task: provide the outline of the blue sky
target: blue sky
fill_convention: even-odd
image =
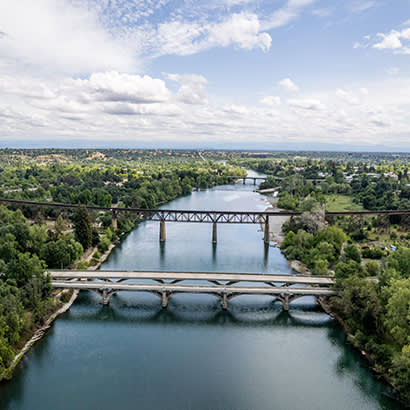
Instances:
[[[197,0],[87,0],[3,0],[0,5],[0,145],[96,146],[245,148],[264,149],[329,149],[410,150],[410,0],[356,0]]]

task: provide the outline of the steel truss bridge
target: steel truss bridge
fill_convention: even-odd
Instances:
[[[229,300],[242,295],[268,295],[281,302],[284,310],[289,311],[289,305],[292,301],[304,296],[327,297],[338,294],[331,286],[335,284],[332,278],[327,276],[255,274],[245,273],[180,272],[140,271],[114,271],[48,270],[52,280],[52,286],[56,289],[68,289],[93,291],[101,296],[104,305],[108,306],[111,296],[121,291],[148,292],[160,298],[163,308],[167,307],[169,297],[179,294],[210,294],[221,300],[223,310],[227,309]],[[123,283],[130,280],[131,282]]]
[[[269,243],[269,219],[273,217],[282,216],[292,217],[301,215],[301,212],[285,211],[277,212],[255,211],[235,211],[201,210],[163,209],[148,209],[134,208],[112,207],[87,206],[88,210],[100,212],[111,212],[113,227],[117,229],[117,216],[121,213],[125,213],[132,214],[135,221],[146,221],[148,220],[160,222],[160,240],[165,241],[166,237],[165,222],[206,223],[213,223],[212,242],[217,243],[217,224],[264,224],[264,239],[265,243]],[[16,206],[27,206],[32,207],[74,210],[79,206],[75,204],[48,202],[42,202],[19,200],[0,198],[0,203]],[[371,216],[410,215],[410,210],[375,210],[371,211],[352,211],[326,212],[326,217],[347,216]]]

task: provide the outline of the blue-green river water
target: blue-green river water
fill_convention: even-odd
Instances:
[[[389,396],[389,389],[376,379],[358,354],[345,341],[343,333],[332,319],[321,310],[310,296],[292,302],[289,313],[282,312],[281,304],[268,297],[242,296],[229,302],[228,311],[222,311],[219,300],[209,295],[177,295],[170,298],[168,308],[163,310],[158,298],[150,294],[120,293],[111,298],[110,306],[102,307],[100,298],[93,293],[83,292],[69,311],[58,319],[46,336],[26,355],[11,381],[0,386],[0,410],[149,410],[252,410],[290,410],[401,409]],[[211,244],[212,226],[207,224],[167,223],[167,242],[159,244],[159,223],[144,222],[128,235],[101,269],[138,269],[200,271],[292,273],[279,249],[271,247],[266,251],[260,227],[255,225],[218,225],[218,245]],[[165,208],[232,210],[263,210],[268,206],[262,196],[252,191],[255,187],[239,184],[196,192],[167,204]]]

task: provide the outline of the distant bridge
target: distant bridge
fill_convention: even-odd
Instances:
[[[161,299],[163,309],[167,307],[169,297],[178,294],[210,294],[220,299],[224,310],[228,308],[228,301],[235,297],[243,295],[268,295],[281,302],[284,310],[288,311],[290,302],[304,296],[326,297],[338,294],[331,287],[334,283],[333,278],[326,276],[256,274],[246,273],[180,272],[140,271],[114,271],[48,270],[52,280],[52,286],[56,289],[72,289],[93,291],[101,296],[104,305],[108,305],[112,295],[121,291],[146,292],[152,293]],[[130,279],[132,283],[122,283]]]
[[[251,180],[253,181],[253,185],[256,185],[256,182],[259,181],[264,181],[268,178],[267,177],[263,177],[255,176],[257,177],[245,176],[234,176],[230,175],[226,177],[234,180],[242,180],[244,185],[245,183],[246,185],[246,180]],[[279,179],[281,179],[280,177]]]
[[[217,243],[217,224],[264,224],[264,239],[265,243],[269,243],[269,220],[271,217],[284,216],[300,216],[302,212],[286,211],[275,212],[257,211],[234,211],[200,210],[162,209],[145,209],[139,208],[109,207],[91,206],[87,205],[87,210],[112,213],[112,222],[114,229],[117,229],[117,217],[119,213],[129,213],[133,214],[136,221],[146,221],[148,220],[160,222],[160,241],[166,241],[166,233],[165,222],[207,223],[213,223],[212,238],[213,243]],[[0,203],[8,204],[16,206],[29,206],[43,208],[68,209],[72,210],[77,209],[79,205],[75,204],[48,202],[41,202],[0,198]],[[359,216],[388,215],[410,215],[410,209],[406,210],[386,210],[326,212],[325,216],[350,216],[354,215]]]

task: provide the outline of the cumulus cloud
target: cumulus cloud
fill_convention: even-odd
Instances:
[[[135,75],[123,74],[113,71],[110,72],[93,73],[88,80],[74,80],[67,83],[69,85],[77,86],[89,94],[90,98],[102,101],[123,101],[135,103],[150,103],[163,102],[169,100],[170,94],[163,80],[158,79],[154,79],[147,75],[143,76]]]
[[[377,39],[375,43],[373,40],[372,48],[380,50],[390,50],[397,54],[410,54],[410,28],[405,28],[401,30],[392,30],[388,33],[378,33],[376,36]]]
[[[260,33],[260,23],[258,18],[255,14],[243,13],[234,14],[227,20],[221,23],[211,25],[207,41],[210,44],[214,44],[222,46],[227,46],[231,44],[237,45],[241,48],[248,49],[259,48],[265,51],[269,50],[272,40],[268,33]]]
[[[402,44],[400,40],[401,34],[401,33],[395,30],[393,30],[388,34],[378,33],[378,37],[381,37],[382,40],[380,42],[373,45],[373,48],[380,49],[398,49],[402,47]]]
[[[79,4],[74,5],[67,1],[41,0],[34,2],[30,0],[1,0],[0,5],[0,26],[2,31],[7,34],[0,37],[0,55],[4,58],[16,61],[25,66],[30,66],[39,71],[57,71],[65,73],[80,73],[111,69],[126,71],[135,68],[135,57],[132,49],[119,40],[110,35],[101,24],[96,14]]]
[[[172,74],[168,74],[167,76],[169,80],[177,82],[181,84],[181,86],[178,91],[177,96],[178,100],[186,104],[200,105],[208,103],[208,95],[205,87],[207,83],[206,78],[200,75],[190,74],[186,75]]]
[[[290,78],[286,78],[282,80],[277,83],[282,87],[288,91],[290,91],[295,92],[299,90],[299,88]]]
[[[392,77],[384,83],[367,84],[357,88],[341,87],[336,90],[300,94],[299,98],[292,98],[277,104],[281,100],[275,96],[267,96],[262,99],[268,106],[255,106],[223,101],[200,104],[187,104],[178,97],[179,88],[190,82],[205,84],[206,80],[201,76],[190,74],[169,74],[165,78],[180,85],[175,94],[161,86],[157,89],[156,79],[151,78],[145,82],[144,77],[122,78],[122,74],[107,72],[80,80],[69,79],[42,85],[45,90],[41,98],[30,90],[23,98],[22,85],[17,82],[8,85],[8,95],[0,91],[0,136],[23,138],[40,130],[45,138],[48,134],[54,138],[60,136],[114,141],[118,138],[131,141],[149,139],[188,142],[197,144],[237,142],[241,139],[246,142],[267,143],[279,135],[281,140],[326,142],[333,138],[339,141],[342,134],[345,143],[356,143],[359,136],[362,144],[384,143],[387,132],[397,143],[406,144],[407,132],[410,126],[407,107],[410,90],[410,79],[406,82]],[[14,104],[7,104],[4,100],[4,95],[16,100]],[[357,98],[358,104],[350,104],[350,98]],[[142,82],[145,87],[132,88]],[[29,79],[23,84],[29,89]],[[116,84],[113,78],[121,84]]]

